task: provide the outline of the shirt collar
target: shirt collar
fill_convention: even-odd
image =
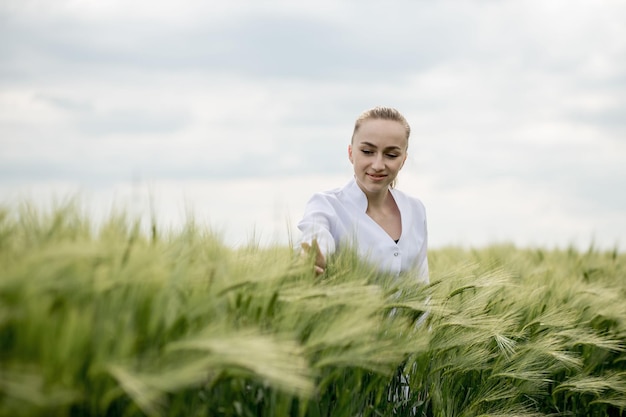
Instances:
[[[361,212],[366,212],[368,204],[366,195],[360,188],[357,183],[354,177],[343,187],[343,190],[342,190],[346,197],[346,200],[358,207]]]

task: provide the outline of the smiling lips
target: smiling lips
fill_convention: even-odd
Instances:
[[[380,181],[386,178],[387,176],[388,175],[376,174],[366,174],[374,181]]]

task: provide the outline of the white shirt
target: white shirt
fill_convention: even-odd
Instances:
[[[397,205],[401,215],[402,234],[397,244],[366,212],[368,206],[367,197],[353,178],[345,187],[314,194],[306,205],[304,215],[297,228],[302,232],[301,241],[309,243],[316,239],[323,254],[327,257],[341,247],[354,247],[361,258],[378,266],[379,270],[397,275],[403,272],[415,271],[416,277],[421,282],[428,283],[429,278],[427,254],[427,230],[425,208],[421,201],[395,189],[389,189]]]

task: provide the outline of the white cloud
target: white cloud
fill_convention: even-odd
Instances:
[[[238,229],[231,236],[246,235],[250,220],[259,216],[258,225],[273,225],[284,194],[299,193],[301,181],[315,181],[316,188],[337,180],[350,170],[344,154],[356,115],[377,103],[396,106],[405,113],[413,128],[408,175],[429,200],[434,243],[482,243],[499,239],[540,244],[587,238],[593,233],[611,244],[626,232],[621,216],[626,202],[619,192],[626,180],[624,132],[626,49],[625,4],[620,1],[398,1],[381,8],[379,2],[261,2],[74,1],[51,2],[29,0],[0,4],[0,50],[5,58],[0,64],[0,188],[4,199],[23,188],[77,188],[95,192],[94,202],[132,193],[134,180],[153,182],[164,196],[164,217],[173,216],[186,199],[196,201],[199,207],[214,207],[211,216]],[[229,197],[229,189],[250,199]],[[206,199],[220,194],[224,204]],[[445,227],[453,215],[457,225]],[[301,197],[290,205],[304,205]]]

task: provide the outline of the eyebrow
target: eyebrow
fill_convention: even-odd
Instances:
[[[365,141],[361,142],[360,141],[360,145],[363,145],[375,148],[379,148],[377,146],[372,143]],[[402,148],[394,145],[395,146],[391,146],[383,149],[395,149],[402,150]]]

